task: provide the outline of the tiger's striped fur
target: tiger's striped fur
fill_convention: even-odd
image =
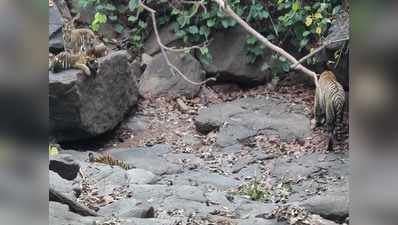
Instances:
[[[342,141],[343,127],[342,121],[343,119],[345,99],[345,94],[344,90],[342,86],[336,79],[335,75],[330,71],[325,71],[320,75],[319,82],[319,87],[317,87],[315,94],[314,111],[316,126],[319,126],[323,124],[325,119],[326,124],[329,135],[328,150],[333,150],[333,146],[336,138],[338,141]]]
[[[69,21],[64,21],[63,29],[63,33],[64,47],[65,51],[75,54],[79,53],[83,53],[87,54],[88,52],[93,50],[95,47],[97,42],[97,38],[93,31],[87,28],[82,28],[76,29],[74,26],[74,22],[78,16]]]
[[[49,70],[50,70],[55,73],[60,72],[60,71],[74,68],[75,69],[79,69],[83,71],[87,76],[91,75],[91,73],[90,69],[87,65],[87,64],[92,58],[87,56],[83,54],[74,54],[67,52],[62,52],[55,56],[51,55],[50,54],[49,61]]]

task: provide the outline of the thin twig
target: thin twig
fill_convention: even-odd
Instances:
[[[171,63],[167,54],[166,50],[171,51],[178,52],[190,50],[194,48],[198,48],[198,46],[194,46],[189,48],[179,49],[170,48],[164,45],[161,41],[158,29],[157,30],[156,15],[156,11],[151,8],[147,6],[140,0],[140,4],[143,8],[149,12],[150,12],[152,20],[154,32],[156,37],[157,42],[160,47],[161,52],[168,66],[170,71],[173,76],[176,76],[176,73],[181,76],[184,80],[191,84],[196,85],[201,85],[205,84],[210,81],[214,81],[217,79],[215,78],[209,78],[201,82],[196,82],[191,80],[184,75],[176,66]]]
[[[291,64],[291,69],[295,69],[298,65],[302,63],[309,58],[313,56],[325,48],[329,45],[335,43],[343,41],[346,41],[350,39],[348,38],[342,38],[344,39],[340,39],[331,41],[327,41],[322,45],[313,51],[302,58],[296,63],[292,65]]]
[[[168,47],[163,44],[164,43],[158,43],[162,46],[160,47],[163,48],[169,51],[174,52],[187,52],[194,49],[201,49],[202,47],[206,47],[210,44],[209,41],[207,41],[203,42],[203,43],[199,45],[195,45],[188,47],[180,48]]]
[[[235,20],[247,31],[254,36],[267,47],[276,52],[284,57],[292,63],[295,64],[299,61],[283,49],[278,46],[277,46],[272,43],[266,38],[254,29],[240,17],[232,10],[230,6],[226,4],[223,0],[214,0],[224,11],[224,12],[230,16]],[[298,65],[297,65],[295,69],[299,70],[308,75],[313,77],[316,87],[318,87],[318,83],[317,74],[304,66],[300,64]]]

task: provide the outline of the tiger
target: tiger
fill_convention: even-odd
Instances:
[[[342,140],[343,128],[342,120],[343,120],[345,100],[345,94],[344,90],[342,86],[337,80],[333,72],[329,71],[324,71],[319,78],[318,86],[315,92],[314,110],[315,122],[315,127],[320,127],[325,121],[327,126],[328,136],[328,151],[333,151],[333,147],[335,140],[340,141]]]
[[[91,57],[98,58],[105,56],[108,52],[108,48],[102,43],[101,43],[97,45],[93,48],[88,51],[87,50],[87,55]]]
[[[84,54],[73,54],[69,52],[64,51],[54,56],[54,55],[50,54],[49,57],[49,70],[53,72],[54,73],[60,72],[60,71],[74,68],[75,69],[79,69],[83,71],[86,75],[90,76],[91,74],[90,68],[86,65],[94,58],[89,57]]]
[[[62,29],[63,32],[64,50],[73,54],[83,53],[87,54],[87,52],[92,51],[95,47],[97,42],[97,38],[93,31],[91,29],[85,28],[75,28],[74,25],[75,20],[80,16],[78,15],[69,21],[65,20]]]

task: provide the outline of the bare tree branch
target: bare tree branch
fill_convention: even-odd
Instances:
[[[329,45],[335,43],[343,41],[346,41],[350,39],[348,38],[344,38],[342,39],[335,40],[329,41],[327,41],[322,45],[313,51],[302,58],[296,63],[292,65],[291,64],[291,69],[295,69],[298,65],[303,63],[304,61],[313,56],[325,48]]]
[[[234,12],[228,4],[226,4],[225,0],[214,0],[220,7],[223,11],[236,21],[247,31],[252,35],[254,36],[267,47],[271,49],[284,57],[288,60],[293,64],[299,64],[294,69],[299,70],[308,75],[313,77],[316,87],[318,87],[318,83],[317,74],[299,63],[298,63],[297,59],[283,49],[278,46],[277,46],[272,43],[266,38],[254,29],[246,22]]]
[[[151,8],[147,6],[140,0],[139,2],[141,7],[142,7],[151,14],[151,16],[153,27],[155,34],[157,42],[160,47],[161,52],[166,62],[166,63],[169,67],[170,71],[173,76],[176,76],[176,73],[181,76],[184,80],[191,84],[196,85],[201,85],[205,84],[210,81],[214,81],[217,79],[215,78],[209,78],[201,82],[196,82],[191,80],[182,73],[176,66],[171,63],[167,54],[166,50],[176,52],[182,52],[189,51],[196,48],[201,48],[198,46],[193,46],[185,48],[180,49],[172,48],[165,46],[162,42],[160,38],[159,32],[157,28],[156,15],[156,11]]]

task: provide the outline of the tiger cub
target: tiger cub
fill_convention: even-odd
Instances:
[[[345,98],[345,94],[344,90],[342,86],[336,79],[335,75],[330,71],[325,71],[320,75],[319,82],[319,87],[316,88],[315,97],[314,107],[315,123],[316,121],[315,127],[319,126],[323,124],[325,119],[326,124],[329,136],[328,145],[328,150],[332,152],[335,139],[340,142],[342,138],[342,133],[343,126],[342,122],[344,111]]]
[[[105,56],[108,52],[108,48],[102,43],[101,43],[97,45],[92,49],[88,51],[87,50],[87,55],[91,57],[98,58]]]
[[[65,51],[75,54],[80,53],[86,53],[93,50],[95,47],[97,42],[97,38],[93,31],[90,29],[86,28],[82,28],[76,29],[74,25],[75,20],[80,16],[75,16],[72,20],[68,21],[64,21],[64,24],[62,30],[63,30],[63,34],[64,46]]]
[[[86,75],[90,76],[91,74],[90,68],[87,65],[92,58],[83,54],[74,54],[67,52],[62,52],[55,56],[51,54],[50,53],[49,60],[49,70],[50,70],[54,73],[60,72],[60,71],[74,68],[75,69],[79,69],[83,71]]]

